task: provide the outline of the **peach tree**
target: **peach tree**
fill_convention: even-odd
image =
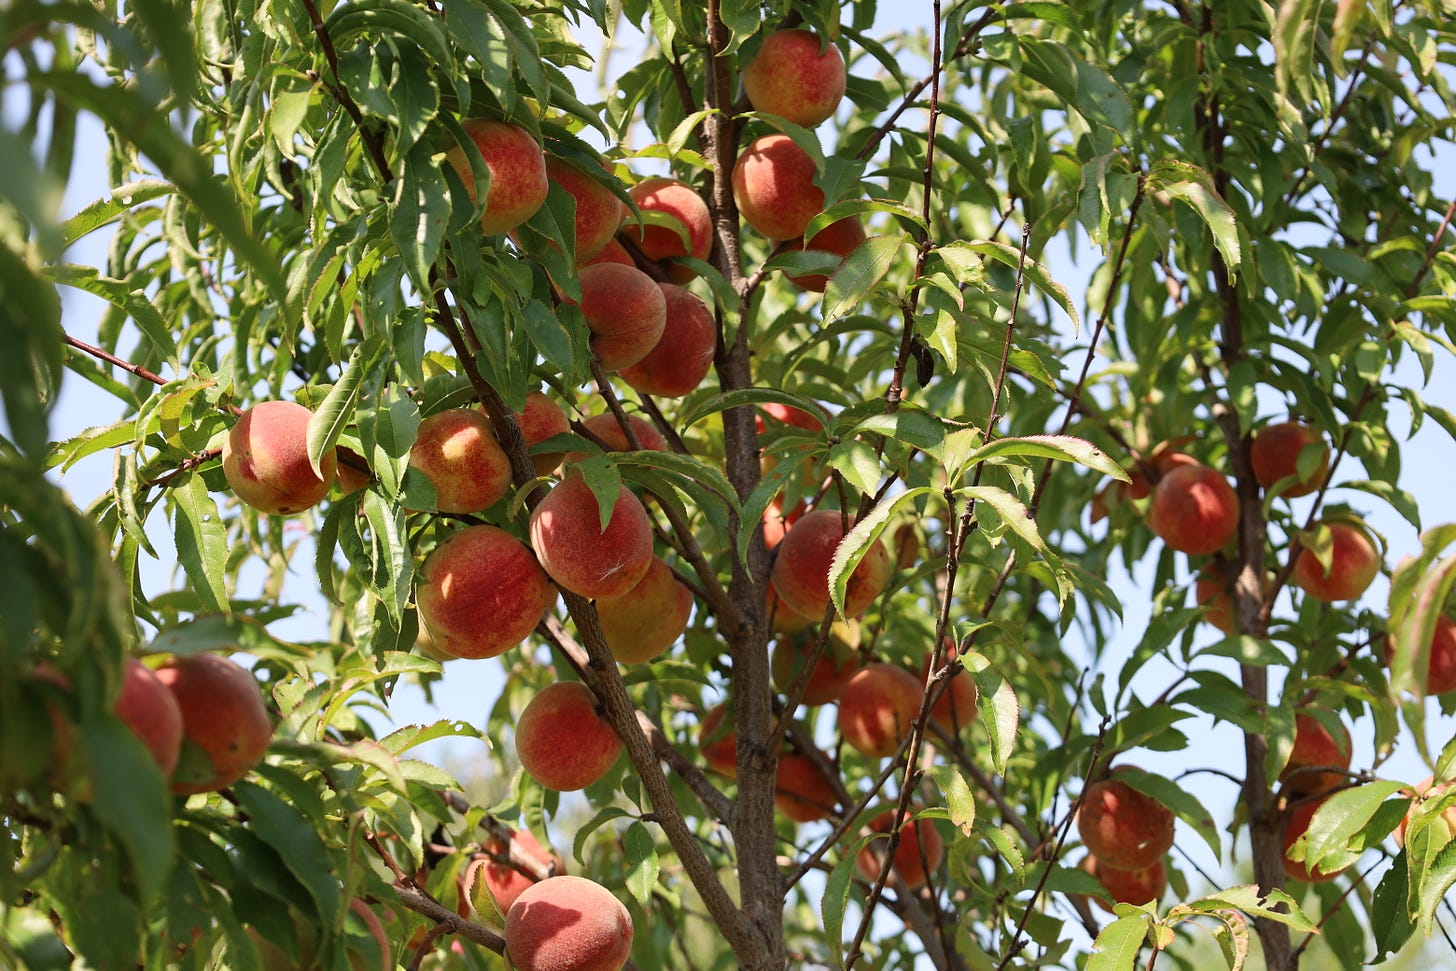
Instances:
[[[670,969],[1356,966],[1418,951],[1439,927],[1456,871],[1456,744],[1440,736],[1456,703],[1453,529],[1402,488],[1401,427],[1456,425],[1420,384],[1456,350],[1450,130],[1456,27],[1441,0],[928,1],[910,12],[831,0],[145,0],[120,6],[15,0],[1,8],[0,245],[0,964],[17,967]],[[478,685],[474,719],[401,719],[396,689]],[[110,411],[78,415],[57,397],[79,385]],[[1423,534],[1401,550],[1376,527],[1400,519]],[[90,495],[79,473],[101,456],[113,474]],[[1397,752],[1431,776],[1391,769]]]

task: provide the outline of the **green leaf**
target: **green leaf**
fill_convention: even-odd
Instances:
[[[825,289],[822,307],[822,319],[826,324],[852,312],[878,283],[886,276],[895,257],[908,240],[908,236],[903,233],[896,235],[871,237],[846,258],[829,279]]]
[[[952,244],[942,250],[962,247],[998,261],[1015,270],[1019,268],[1025,277],[1067,314],[1072,321],[1075,333],[1080,331],[1080,318],[1075,305],[1065,287],[1055,281],[1045,266],[1028,256],[1024,257],[1019,248],[999,241],[980,240]]]
[[[335,864],[307,817],[272,793],[251,782],[244,780],[234,784],[232,791],[242,809],[248,814],[250,830],[275,850],[289,871],[309,893],[316,905],[321,922],[331,926],[338,918],[343,905],[340,887],[334,874]]]
[[[1231,279],[1241,265],[1242,254],[1234,211],[1218,193],[1212,177],[1198,166],[1179,160],[1160,160],[1150,169],[1147,180],[1147,192],[1160,192],[1186,203],[1199,215],[1208,227],[1227,268]]]
[[[923,451],[932,451],[941,447],[947,434],[947,426],[929,413],[910,407],[904,407],[893,414],[872,415],[860,422],[850,435],[866,432],[884,436]]]
[[[1014,749],[1020,718],[1019,702],[1012,686],[983,654],[969,652],[962,656],[963,666],[972,673],[978,688],[978,705],[981,722],[987,732],[987,745],[993,768],[999,774],[1004,772]]]
[[[390,208],[390,230],[392,238],[416,287],[425,292],[430,290],[430,270],[439,254],[444,240],[450,212],[450,199],[445,179],[434,162],[430,147],[422,143],[414,146],[405,157],[399,173],[394,182],[394,195]]]
[[[308,424],[306,439],[309,460],[314,474],[322,478],[321,459],[336,444],[340,435],[353,419],[355,409],[362,392],[364,379],[373,375],[387,347],[384,337],[377,334],[358,345],[351,351],[344,372],[325,398],[315,409]]]
[[[628,826],[623,839],[627,869],[625,882],[628,889],[644,908],[650,907],[651,897],[658,878],[660,864],[655,844],[647,827],[639,821],[634,821]]]
[[[93,791],[93,805],[105,808],[97,815],[126,851],[142,902],[152,901],[163,887],[173,863],[174,848],[170,820],[170,802],[164,780],[156,762],[127,727],[114,717],[106,716],[101,719],[83,723],[81,732]]]
[[[931,492],[926,486],[902,492],[876,506],[862,519],[853,526],[837,546],[829,573],[830,593],[836,609],[842,617],[845,611],[845,596],[850,577],[899,509],[905,504]]]
[[[66,244],[73,243],[99,228],[116,221],[140,205],[175,192],[177,188],[168,182],[152,179],[142,179],[112,189],[110,194],[87,205],[73,216],[61,223],[60,230]]]
[[[1124,766],[1117,769],[1116,778],[1138,791],[1153,798],[1174,812],[1175,815],[1193,828],[1213,852],[1215,859],[1221,859],[1221,843],[1218,826],[1199,800],[1183,787],[1164,777],[1155,775],[1130,766]]]
[[[978,448],[971,453],[967,461],[967,467],[984,461],[1014,457],[1030,457],[1072,462],[1124,482],[1129,482],[1129,476],[1118,463],[1092,443],[1074,436],[1060,435],[1034,435],[1030,436],[1000,438]]]
[[[143,292],[131,289],[124,281],[101,276],[94,268],[69,264],[63,264],[51,268],[51,275],[57,282],[82,290],[109,302],[129,316],[164,359],[180,370],[177,347],[168,324],[164,321],[160,313]]]
[[[573,856],[578,864],[585,865],[586,861],[583,852],[586,842],[590,835],[603,825],[615,819],[628,818],[632,815],[620,807],[606,807],[577,829],[573,844]]]
[[[1093,943],[1093,952],[1086,963],[1086,971],[1132,971],[1149,926],[1145,917],[1127,916],[1118,918],[1102,929]]]
[[[169,492],[174,504],[174,530],[178,557],[204,610],[221,613],[230,611],[224,576],[228,550],[226,532],[216,503],[209,494],[201,476],[189,473],[181,483],[173,486]]]
[[[1371,962],[1378,963],[1383,956],[1400,950],[1410,938],[1414,931],[1407,904],[1409,886],[1408,873],[1408,853],[1402,849],[1397,855],[1375,889],[1370,909],[1370,927],[1374,935],[1375,949]]]
[[[968,486],[956,490],[957,495],[973,499],[990,507],[1011,530],[1038,551],[1045,551],[1046,547],[1036,523],[1023,503],[1014,495],[1001,488],[988,486]]]
[[[826,882],[821,902],[821,915],[833,967],[843,967],[843,925],[853,879],[856,869],[855,864],[858,853],[844,853],[834,866]]]
[[[960,829],[963,835],[968,837],[972,835],[975,829],[976,804],[972,791],[964,778],[955,767],[945,764],[937,764],[930,769],[929,773],[936,782],[946,799],[951,822]]]
[[[780,403],[803,410],[827,428],[823,409],[809,398],[772,388],[745,388],[713,396],[699,403],[680,420],[680,424],[686,429],[707,417],[733,408],[768,403]]]
[[[433,16],[422,7],[404,0],[352,0],[347,4],[336,7],[325,21],[325,26],[336,48],[343,51],[357,41],[367,42],[392,35],[401,36],[420,49],[437,71],[450,71],[456,65],[452,49],[439,19]]]

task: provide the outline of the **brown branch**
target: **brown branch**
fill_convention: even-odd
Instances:
[[[315,0],[302,0],[308,14],[311,26],[334,76],[334,85],[328,89],[354,123],[365,145],[371,159],[383,182],[390,183],[393,178],[382,141],[365,123],[361,111],[344,86],[339,70],[338,55],[332,40],[321,17]]]
[[[122,369],[136,376],[152,383],[160,387],[169,383],[166,379],[143,367],[120,358],[100,348],[82,341],[66,333],[63,340],[67,345]]]

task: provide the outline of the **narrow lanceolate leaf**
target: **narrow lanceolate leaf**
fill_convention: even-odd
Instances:
[[[1399,649],[1395,651],[1390,680],[1390,690],[1396,699],[1406,692],[1423,697],[1432,640],[1447,597],[1456,582],[1456,556],[1448,556],[1417,577],[1403,611],[1397,611],[1395,587],[1392,583],[1391,618],[1396,631],[1392,634]]]
[[[843,967],[843,926],[858,853],[858,848],[853,852],[845,853],[830,872],[821,901],[821,914],[826,938],[830,949],[831,967]]]
[[[1164,160],[1155,164],[1149,172],[1146,189],[1164,194],[1187,203],[1207,225],[1231,277],[1240,267],[1242,253],[1234,211],[1218,193],[1210,175],[1198,166],[1178,160]]]
[[[334,862],[306,816],[271,792],[245,779],[233,785],[233,791],[242,809],[248,814],[250,830],[277,852],[287,868],[306,889],[315,902],[319,916],[326,926],[340,913],[341,894],[334,872]]]
[[[372,534],[372,555],[374,566],[372,589],[380,598],[392,621],[397,625],[401,619],[412,586],[412,562],[405,534],[405,512],[403,508],[388,503],[374,491],[364,491],[362,506]]]
[[[70,244],[101,227],[116,221],[137,206],[175,192],[177,188],[170,183],[159,180],[139,180],[115,188],[106,196],[91,203],[61,224],[60,231],[66,244]]]
[[[354,348],[349,357],[343,374],[314,412],[308,424],[306,439],[309,460],[315,475],[322,477],[321,462],[324,455],[335,446],[342,431],[351,423],[366,377],[373,374],[387,345],[382,335],[375,335]]]
[[[416,287],[425,292],[429,291],[429,272],[441,249],[450,214],[450,198],[445,179],[432,159],[432,150],[427,144],[415,144],[406,157],[394,185],[395,192],[390,211],[390,230],[392,238]]]
[[[759,404],[778,403],[800,409],[810,415],[821,424],[825,424],[824,412],[811,399],[782,390],[770,388],[745,388],[710,397],[700,403],[678,421],[681,426],[687,428],[709,416],[734,408]]]
[[[1447,843],[1433,859],[1428,861],[1420,887],[1418,926],[1424,929],[1427,936],[1431,934],[1436,909],[1446,897],[1447,893],[1456,883],[1456,840]]]
[[[1019,248],[1002,242],[982,240],[954,244],[996,260],[1014,269],[1020,268],[1025,278],[1034,285],[1068,315],[1074,325],[1074,333],[1080,331],[1080,318],[1074,303],[1065,287],[1055,281],[1046,267],[1029,257],[1024,257]]]
[[[973,793],[963,776],[951,765],[939,764],[929,770],[946,799],[951,821],[967,837],[971,836],[975,829],[975,802]]]
[[[826,286],[822,307],[822,319],[826,323],[851,313],[868,294],[886,275],[896,255],[909,237],[903,234],[872,237],[850,254],[830,278]]]
[[[163,779],[153,758],[118,720],[109,716],[102,721],[84,724],[82,730],[84,749],[88,757],[94,804],[105,809],[98,817],[114,834],[126,852],[143,902],[148,901],[161,890],[172,864],[173,844],[168,797]]]
[[[830,591],[836,609],[842,616],[845,608],[844,603],[848,581],[865,555],[876,541],[898,509],[932,490],[927,487],[919,487],[896,495],[893,499],[882,502],[851,528],[837,548],[829,573]]]
[[[50,271],[56,282],[82,290],[107,301],[128,315],[144,335],[155,347],[162,357],[179,370],[178,350],[170,328],[145,293],[130,288],[124,281],[102,276],[94,268],[69,264],[51,267]]]
[[[1020,719],[1019,701],[1013,688],[985,656],[975,652],[969,652],[962,657],[964,667],[971,672],[977,684],[979,716],[987,734],[987,746],[995,772],[1003,773],[1013,750]]]
[[[1129,482],[1129,477],[1119,464],[1094,444],[1075,436],[1059,435],[1035,435],[1031,436],[1000,438],[974,450],[966,461],[968,466],[993,459],[1016,458],[1040,458],[1072,462],[1122,481]]]
[[[635,821],[627,827],[623,842],[627,865],[626,884],[628,889],[644,908],[648,908],[660,869],[660,863],[655,844],[647,827],[639,821]]]
[[[194,474],[186,476],[186,481],[169,490],[175,505],[175,534],[178,557],[204,611],[226,613],[230,610],[224,579],[224,570],[227,553],[226,533],[217,506],[200,477]]]
[[[1013,494],[1003,489],[987,486],[973,486],[956,490],[956,494],[971,498],[990,507],[1011,530],[1038,551],[1045,551],[1045,545],[1035,521],[1030,515],[1024,504]]]
[[[1116,777],[1136,790],[1157,800],[1174,812],[1177,817],[1192,827],[1211,849],[1217,858],[1221,859],[1221,842],[1217,824],[1198,799],[1169,779],[1131,767],[1123,767]]]
[[[1093,950],[1086,965],[1086,971],[1129,971],[1133,969],[1148,927],[1146,920],[1135,915],[1119,918],[1103,928],[1094,941]]]

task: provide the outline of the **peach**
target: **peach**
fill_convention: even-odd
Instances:
[[[900,830],[900,840],[891,862],[892,874],[909,890],[916,890],[927,882],[929,873],[938,868],[943,858],[944,841],[930,819],[906,820]],[[865,879],[871,881],[877,880],[888,845],[887,841],[875,840],[864,847],[855,859],[856,868]],[[894,821],[894,811],[886,811],[875,817],[867,826],[867,833],[888,833]]]
[[[872,758],[881,758],[894,754],[918,713],[924,687],[908,672],[894,665],[883,663],[871,663],[854,673],[842,689],[839,700],[838,724],[845,741],[859,752]]]
[[[541,844],[529,830],[511,830],[509,844],[494,837],[483,841],[483,848],[490,856],[479,872],[502,914],[506,914],[522,892],[537,882],[533,876],[523,871],[511,862],[512,853],[535,860],[546,868],[562,868],[559,860]]]
[[[377,951],[378,961],[371,961],[374,955],[350,945],[348,956],[352,971],[370,971],[374,968],[389,971],[395,967],[391,946],[379,916],[363,901],[355,897],[350,902],[350,914],[344,927],[351,938],[358,938],[367,933],[371,946]]]
[[[764,513],[762,518],[765,549],[770,552],[777,548],[790,527],[802,516],[806,509],[806,503],[801,498],[787,514],[782,511],[783,495],[776,495]]]
[[[808,822],[826,819],[836,811],[838,803],[833,787],[813,760],[798,754],[784,754],[779,757],[775,777],[775,807],[786,817],[796,822]]]
[[[806,410],[778,402],[765,402],[757,406],[761,414],[756,416],[756,429],[759,435],[764,435],[771,426],[763,419],[764,414],[778,423],[818,434],[823,432],[824,426],[820,420]]]
[[[312,507],[326,496],[335,477],[336,453],[334,449],[328,450],[320,460],[320,475],[314,472],[308,457],[306,435],[312,412],[303,406],[289,401],[264,401],[245,411],[229,432],[222,449],[222,465],[227,482],[240,500],[265,513],[276,515],[289,515]]]
[[[808,678],[802,700],[806,705],[822,705],[838,700],[845,686],[859,669],[859,657],[856,649],[859,639],[857,627],[849,623],[838,621],[831,626],[825,648]],[[779,636],[775,643],[771,668],[774,685],[781,692],[787,693],[802,673],[817,644],[818,629],[816,624],[813,630]]]
[[[776,115],[804,127],[815,127],[833,115],[845,93],[847,74],[843,56],[833,44],[822,44],[818,35],[806,29],[787,29],[768,34],[758,51],[742,70],[743,87],[754,110]]]
[[[654,348],[662,336],[666,325],[666,302],[661,288],[650,277],[635,268],[614,263],[601,263],[583,267],[579,275],[582,289],[581,311],[592,334],[590,345],[606,371],[618,371],[639,362]]]
[[[580,265],[594,265],[602,263],[617,263],[629,266],[636,267],[635,261],[622,245],[614,236],[597,255],[586,261],[581,261]]]
[[[790,251],[797,250],[827,253],[837,257],[841,263],[868,238],[862,222],[858,216],[849,216],[833,222],[809,238],[807,242],[795,241],[785,248]],[[788,276],[789,281],[802,290],[823,293],[827,285],[828,276],[824,274],[809,273],[797,276]]]
[[[597,697],[587,686],[579,682],[555,682],[544,688],[531,699],[517,721],[515,732],[517,754],[524,770],[543,787],[560,791],[581,790],[601,779],[612,767],[621,752],[621,743],[611,726],[597,713]]]
[[[1349,733],[1332,712],[1328,712],[1326,720],[1316,716],[1312,707],[1296,710],[1296,729],[1293,746],[1287,763],[1279,778],[1286,781],[1285,792],[1295,798],[1328,792],[1346,781],[1347,777],[1342,772],[1313,772],[1297,770],[1328,766],[1348,770],[1352,757],[1352,745]],[[1332,734],[1326,722],[1332,722],[1339,728],[1339,737]]]
[[[622,379],[638,392],[665,397],[681,397],[698,388],[712,367],[717,343],[717,328],[713,313],[697,295],[673,284],[659,283],[666,306],[665,326],[661,338],[643,358],[620,372]]]
[[[624,905],[603,886],[579,876],[555,876],[525,889],[507,913],[504,934],[507,954],[517,971],[617,971],[624,966],[630,953],[634,930],[630,915]]]
[[[1129,483],[1118,485],[1125,489],[1128,498],[1138,500],[1146,498],[1152,491],[1155,481],[1150,479],[1145,467],[1149,467],[1158,481],[1174,469],[1185,465],[1198,466],[1202,464],[1191,455],[1159,445],[1142,463],[1135,464],[1130,473]]]
[[[686,629],[694,602],[692,591],[680,581],[663,560],[654,556],[647,571],[637,584],[622,596],[597,599],[596,609],[607,644],[618,661],[624,664],[645,663],[665,653]]]
[[[1284,869],[1289,878],[1310,883],[1327,882],[1334,879],[1344,868],[1328,871],[1318,867],[1311,869],[1305,861],[1296,861],[1289,858],[1289,851],[1299,839],[1307,832],[1313,817],[1324,800],[1316,800],[1295,805],[1290,813],[1283,841],[1284,858]]]
[[[616,417],[609,411],[587,418],[582,425],[605,443],[611,451],[628,451],[633,448]],[[636,415],[628,415],[628,421],[638,445],[643,450],[664,452],[669,450],[666,440],[660,432],[649,422]],[[567,461],[578,461],[588,453],[578,452],[569,454]]]
[[[417,573],[415,595],[421,623],[437,649],[457,658],[493,658],[518,645],[534,630],[557,595],[529,549],[505,531],[490,525],[475,525],[452,533],[429,554]]]
[[[1438,615],[1429,649],[1425,681],[1427,695],[1442,695],[1456,689],[1456,624],[1444,615]],[[1390,634],[1385,639],[1384,650],[1387,666],[1393,664],[1395,653],[1399,648],[1394,635]]]
[[[977,720],[979,691],[973,675],[962,666],[949,680],[930,711],[930,720],[945,734],[952,737]],[[958,653],[954,645],[948,643],[944,659],[947,664],[957,657]],[[931,658],[927,657],[921,671],[922,685],[928,677]]]
[[[775,633],[779,634],[800,632],[819,625],[822,617],[812,618],[798,613],[782,601],[778,595],[771,577],[766,585],[765,608],[765,617],[771,619],[771,630]]]
[[[336,481],[342,494],[348,495],[366,488],[372,480],[372,476],[363,457],[351,449],[341,446],[336,446]]]
[[[1328,476],[1330,452],[1319,433],[1308,425],[1293,420],[1269,425],[1259,430],[1253,438],[1250,455],[1255,476],[1261,487],[1267,490],[1284,478],[1295,477],[1295,481],[1280,493],[1284,498],[1297,498],[1313,493],[1322,486]],[[1308,477],[1298,477],[1298,460],[1304,448],[1318,446],[1320,455],[1318,463]]]
[[[613,238],[626,213],[625,206],[607,187],[571,163],[554,156],[546,155],[544,163],[548,180],[560,186],[572,196],[575,202],[574,233],[575,259],[578,264],[583,264],[599,254]]]
[[[664,213],[676,219],[686,231],[687,246],[675,228],[644,223],[640,227],[631,219],[621,232],[633,241],[647,258],[659,261],[685,256],[706,260],[711,250],[713,231],[711,217],[707,205],[695,189],[676,179],[656,177],[646,179],[629,190],[629,194],[640,210]],[[691,272],[675,267],[679,272],[670,274],[678,283],[692,276]]]
[[[569,421],[563,409],[551,398],[541,391],[530,391],[527,396],[523,411],[514,416],[529,449],[559,434],[568,434],[571,430]],[[530,459],[538,475],[548,475],[554,472],[562,463],[566,453],[534,453]]]
[[[1168,881],[1165,863],[1161,857],[1147,867],[1134,869],[1122,869],[1111,867],[1091,853],[1081,862],[1081,868],[1096,878],[1108,896],[1116,903],[1125,903],[1137,906],[1160,902],[1167,888]],[[1092,897],[1093,902],[1106,912],[1113,913],[1114,907],[1099,897]]]
[[[155,672],[134,658],[128,658],[123,667],[122,688],[115,705],[115,714],[144,745],[158,765],[164,778],[171,776],[178,763],[183,735],[182,713],[175,697]]]
[[[1397,846],[1404,847],[1407,829],[1414,820],[1419,804],[1428,799],[1436,799],[1446,794],[1451,788],[1450,783],[1434,784],[1434,776],[1428,776],[1413,787],[1412,795],[1413,799],[1405,815],[1397,825],[1393,835]],[[1443,810],[1440,815],[1440,820],[1450,836],[1456,837],[1456,804]]]
[[[725,723],[725,717],[731,712],[725,703],[720,703],[708,709],[704,714],[699,726],[698,741],[700,752],[710,769],[730,778],[736,778],[736,735],[731,722]]]
[[[1295,560],[1292,575],[1293,582],[1315,599],[1326,602],[1356,599],[1361,596],[1380,572],[1381,562],[1373,542],[1361,528],[1344,522],[1327,523],[1331,541],[1331,557],[1328,571],[1308,548],[1301,549]]]
[[[1114,770],[1111,776],[1088,784],[1077,817],[1078,832],[1088,850],[1102,862],[1117,869],[1138,870],[1153,866],[1172,847],[1174,836],[1174,814],[1157,800],[1138,791],[1116,777],[1119,770]]]
[[[840,512],[836,510],[817,509],[802,516],[789,530],[778,549],[772,573],[774,587],[782,601],[797,613],[810,618],[822,618],[830,603],[829,574],[837,549],[845,534]],[[876,539],[847,581],[845,597],[845,618],[850,619],[860,617],[888,586],[893,572],[893,564],[883,543]]]
[[[264,755],[271,740],[273,730],[259,685],[252,672],[227,658],[213,654],[197,654],[171,658],[156,671],[156,676],[172,693],[181,712],[183,739],[201,753],[196,759],[186,751],[170,783],[173,793],[189,794],[221,790],[242,778]]]
[[[496,120],[474,119],[464,122],[463,126],[482,156],[491,178],[481,222],[482,232],[488,236],[503,233],[529,220],[545,201],[549,187],[544,153],[535,138],[523,128]],[[464,149],[457,145],[449,150],[446,159],[459,175],[473,203],[478,202],[474,178]]]
[[[1233,597],[1222,571],[1212,563],[1203,568],[1196,581],[1194,589],[1196,604],[1206,607],[1203,620],[1228,636],[1236,632],[1235,626]],[[1266,598],[1273,592],[1273,577],[1266,575],[1264,589]]]
[[[1209,554],[1220,550],[1234,538],[1238,526],[1240,510],[1237,495],[1224,476],[1215,470],[1200,465],[1179,465],[1162,477],[1153,491],[1148,521],[1151,528],[1170,548],[1191,555]]]
[[[436,493],[433,508],[443,513],[464,514],[479,512],[493,505],[507,494],[512,481],[510,462],[494,435],[488,418],[477,408],[457,408],[435,413],[420,421],[416,439],[409,453],[409,466],[429,480]]]
[[[587,598],[607,598],[625,595],[644,577],[653,560],[653,535],[650,521],[641,501],[623,485],[606,526],[602,528],[598,500],[579,472],[573,471],[533,510],[529,527],[531,542],[546,573],[562,588]]]
[[[787,135],[771,134],[755,139],[738,156],[731,178],[735,201],[744,220],[755,230],[772,240],[788,240],[802,237],[810,220],[824,210],[825,194],[814,182],[817,171],[814,160]]]

